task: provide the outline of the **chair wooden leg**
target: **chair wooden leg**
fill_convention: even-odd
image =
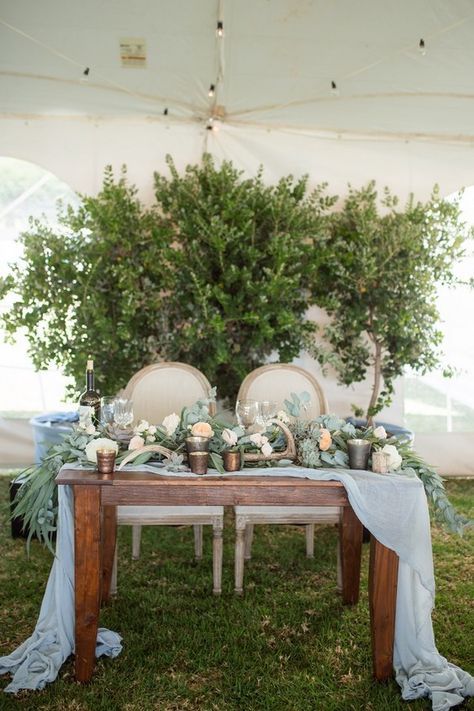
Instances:
[[[244,537],[245,525],[240,527],[236,521],[236,531],[235,554],[235,591],[238,595],[243,593],[244,565],[245,539]]]
[[[223,550],[223,534],[222,521],[218,524],[214,524],[213,529],[213,595],[220,595],[222,591],[222,572]]]
[[[305,527],[306,551],[306,558],[314,558],[314,531],[315,527],[314,524],[306,524]]]
[[[245,531],[245,545],[244,556],[245,560],[251,560],[251,552],[253,539],[254,529],[254,524],[247,524]]]
[[[138,560],[140,556],[141,534],[141,529],[142,529],[141,525],[132,525],[132,559]]]
[[[118,542],[115,547],[112,571],[111,575],[110,592],[111,595],[117,595],[117,579],[118,557]]]
[[[195,560],[201,560],[203,553],[203,526],[200,524],[193,525],[194,533]]]

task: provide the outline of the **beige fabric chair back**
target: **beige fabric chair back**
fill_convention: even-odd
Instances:
[[[238,399],[270,400],[278,402],[278,409],[284,409],[284,399],[290,399],[290,392],[299,394],[306,390],[310,395],[311,401],[303,416],[308,419],[312,419],[322,414],[328,413],[328,403],[321,387],[315,377],[304,369],[294,365],[281,363],[262,366],[249,373],[241,384],[238,395]]]
[[[135,422],[144,419],[153,424],[160,424],[166,416],[174,412],[180,414],[183,407],[193,405],[198,399],[207,398],[211,387],[209,381],[199,370],[192,366],[177,362],[163,362],[144,367],[131,378],[123,392],[122,396],[133,400],[134,418]]]

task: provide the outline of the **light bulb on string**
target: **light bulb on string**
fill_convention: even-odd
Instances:
[[[85,83],[87,82],[89,78],[90,68],[88,67],[86,67],[82,73],[81,79],[79,80],[83,83]]]
[[[217,37],[222,38],[224,35],[224,28],[223,21],[219,21],[217,22],[216,33]]]
[[[419,41],[419,43],[418,48],[421,55],[424,56],[426,55],[426,47],[425,42],[423,38],[422,37]]]
[[[339,94],[339,90],[335,81],[333,79],[331,82],[331,94],[335,96],[338,96]]]
[[[208,96],[211,98],[215,96],[215,84],[212,84],[211,82],[208,92]]]
[[[163,113],[164,116],[168,116],[169,111],[168,108],[164,108]]]
[[[212,116],[208,118],[206,126],[206,130],[216,132],[220,131],[219,130],[219,125],[218,120],[214,117]]]

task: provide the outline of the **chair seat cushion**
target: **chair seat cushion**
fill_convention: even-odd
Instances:
[[[168,523],[178,524],[207,523],[212,524],[214,520],[223,518],[224,510],[223,506],[117,506],[117,524],[149,525],[170,524]]]
[[[324,506],[310,506],[312,507],[298,506],[234,506],[235,516],[247,519],[248,523],[339,523],[340,507]]]

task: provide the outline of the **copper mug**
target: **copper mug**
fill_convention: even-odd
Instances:
[[[237,471],[241,469],[241,451],[236,451],[227,450],[222,453],[223,460],[223,464],[225,471]]]
[[[113,474],[115,467],[116,451],[109,449],[98,449],[96,454],[97,458],[97,469],[100,474]]]

